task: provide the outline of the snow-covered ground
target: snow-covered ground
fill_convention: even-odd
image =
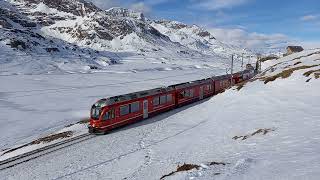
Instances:
[[[104,70],[89,70],[73,74],[74,68],[70,67],[70,74],[63,74],[21,75],[1,76],[0,81],[1,86],[0,91],[0,148],[5,149],[15,145],[26,143],[34,139],[62,128],[67,125],[80,121],[81,119],[88,118],[91,105],[101,98],[118,95],[135,91],[149,89],[202,78],[225,73],[225,69],[210,64],[210,62],[179,60],[172,62],[168,62],[154,59],[154,64],[151,59],[143,60],[131,59],[123,59],[123,64],[109,66]]]
[[[223,93],[211,98],[117,130],[105,136],[98,136],[89,140],[0,172],[0,177],[7,179],[158,179],[177,170],[177,166],[185,163],[197,165],[201,167],[185,172],[177,172],[163,179],[298,179],[318,179],[320,175],[320,147],[319,143],[320,139],[320,82],[312,73],[308,78],[303,75],[307,71],[320,69],[320,54],[314,50],[291,55],[273,62],[268,62],[273,68],[267,68],[262,78],[246,84],[239,90],[233,88]],[[87,116],[89,106],[98,98],[182,81],[195,79],[211,74],[214,70],[205,68],[201,69],[193,68],[180,70],[156,71],[151,67],[147,70],[131,73],[116,70],[112,73],[77,74],[63,75],[31,75],[1,76],[0,81],[7,86],[1,86],[1,146],[22,142],[26,142],[39,134],[54,131]],[[288,78],[278,78],[265,84],[265,80],[288,69],[297,69]],[[307,69],[297,68],[305,65],[314,66]],[[213,162],[221,162],[226,164],[217,164]],[[220,74],[225,69],[220,68]],[[18,83],[8,83],[14,81]]]

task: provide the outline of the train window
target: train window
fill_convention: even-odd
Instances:
[[[130,113],[138,112],[140,109],[140,103],[139,102],[135,102],[131,104],[130,105]]]
[[[167,102],[166,97],[166,95],[162,95],[164,96],[160,96],[160,104],[165,104]]]
[[[160,104],[159,97],[159,96],[155,97],[154,97],[153,101],[153,105],[156,106]]]
[[[190,91],[189,90],[185,90],[184,93],[184,97],[189,97],[190,95]]]
[[[179,98],[181,99],[184,98],[184,91],[181,91],[179,94]]]
[[[129,114],[129,105],[122,105],[124,106],[120,106],[120,114],[121,116]]]
[[[212,89],[212,85],[210,84],[211,85],[207,85],[207,88],[210,92]]]
[[[168,94],[167,97],[167,102],[172,102],[172,94]]]
[[[109,112],[106,112],[103,117],[103,120],[107,120],[110,119]]]
[[[189,92],[189,97],[193,97],[194,95],[194,89],[190,89]]]
[[[115,109],[113,109],[109,111],[110,115],[111,120],[112,119],[115,118]]]
[[[101,119],[106,120],[113,119],[115,116],[114,109],[112,109],[110,110],[104,114],[103,118]]]

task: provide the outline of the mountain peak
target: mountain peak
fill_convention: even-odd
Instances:
[[[125,18],[127,17],[136,19],[140,20],[145,21],[145,17],[143,13],[134,11],[129,9],[118,7],[114,7],[112,8],[111,8],[105,11],[107,15],[119,17]]]

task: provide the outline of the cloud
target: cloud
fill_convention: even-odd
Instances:
[[[230,28],[231,29],[225,28],[211,28],[210,31],[216,38],[216,39],[226,43],[229,44],[249,49],[259,52],[259,51],[264,52],[268,49],[270,50],[275,49],[283,48],[289,44],[289,43],[293,43],[294,41],[290,39],[290,38],[283,34],[267,34],[257,33],[255,32],[251,33],[243,29],[235,28],[234,29]]]
[[[309,49],[320,48],[320,41],[304,41],[303,40],[302,45],[305,49]]]
[[[301,17],[300,20],[303,21],[312,21],[318,19],[318,16],[316,15],[308,15]]]
[[[90,2],[91,2],[97,6],[102,9],[108,9],[114,7],[119,7],[128,8],[138,12],[143,12],[141,13],[147,14],[151,13],[152,8],[150,8],[154,5],[156,5],[167,2],[169,0],[151,0],[141,1],[137,2],[132,0],[126,1],[125,3],[121,3],[121,1],[119,0],[86,0]]]
[[[143,2],[137,2],[139,3],[135,3],[130,6],[130,9],[135,10],[133,11],[141,12],[145,14],[149,14],[151,11],[151,7],[147,5]]]
[[[205,0],[198,2],[200,1],[194,0],[190,0],[193,2],[192,6],[198,8],[200,8],[210,10],[215,10],[226,9],[233,8],[233,7],[242,5],[248,2],[250,0]]]
[[[97,6],[98,7],[102,9],[108,9],[113,7],[120,6],[120,2],[117,0],[85,0],[91,2]]]
[[[147,4],[151,6],[162,4],[168,2],[172,2],[175,0],[146,0],[142,2],[146,2],[144,3]]]

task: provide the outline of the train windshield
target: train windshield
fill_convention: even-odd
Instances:
[[[102,108],[106,106],[107,105],[105,100],[99,100],[99,101],[95,103],[92,107],[91,112],[91,118],[97,120],[98,120],[102,111]]]
[[[98,120],[100,116],[101,110],[101,108],[99,107],[93,106],[91,110],[91,115],[92,119],[94,119]]]

